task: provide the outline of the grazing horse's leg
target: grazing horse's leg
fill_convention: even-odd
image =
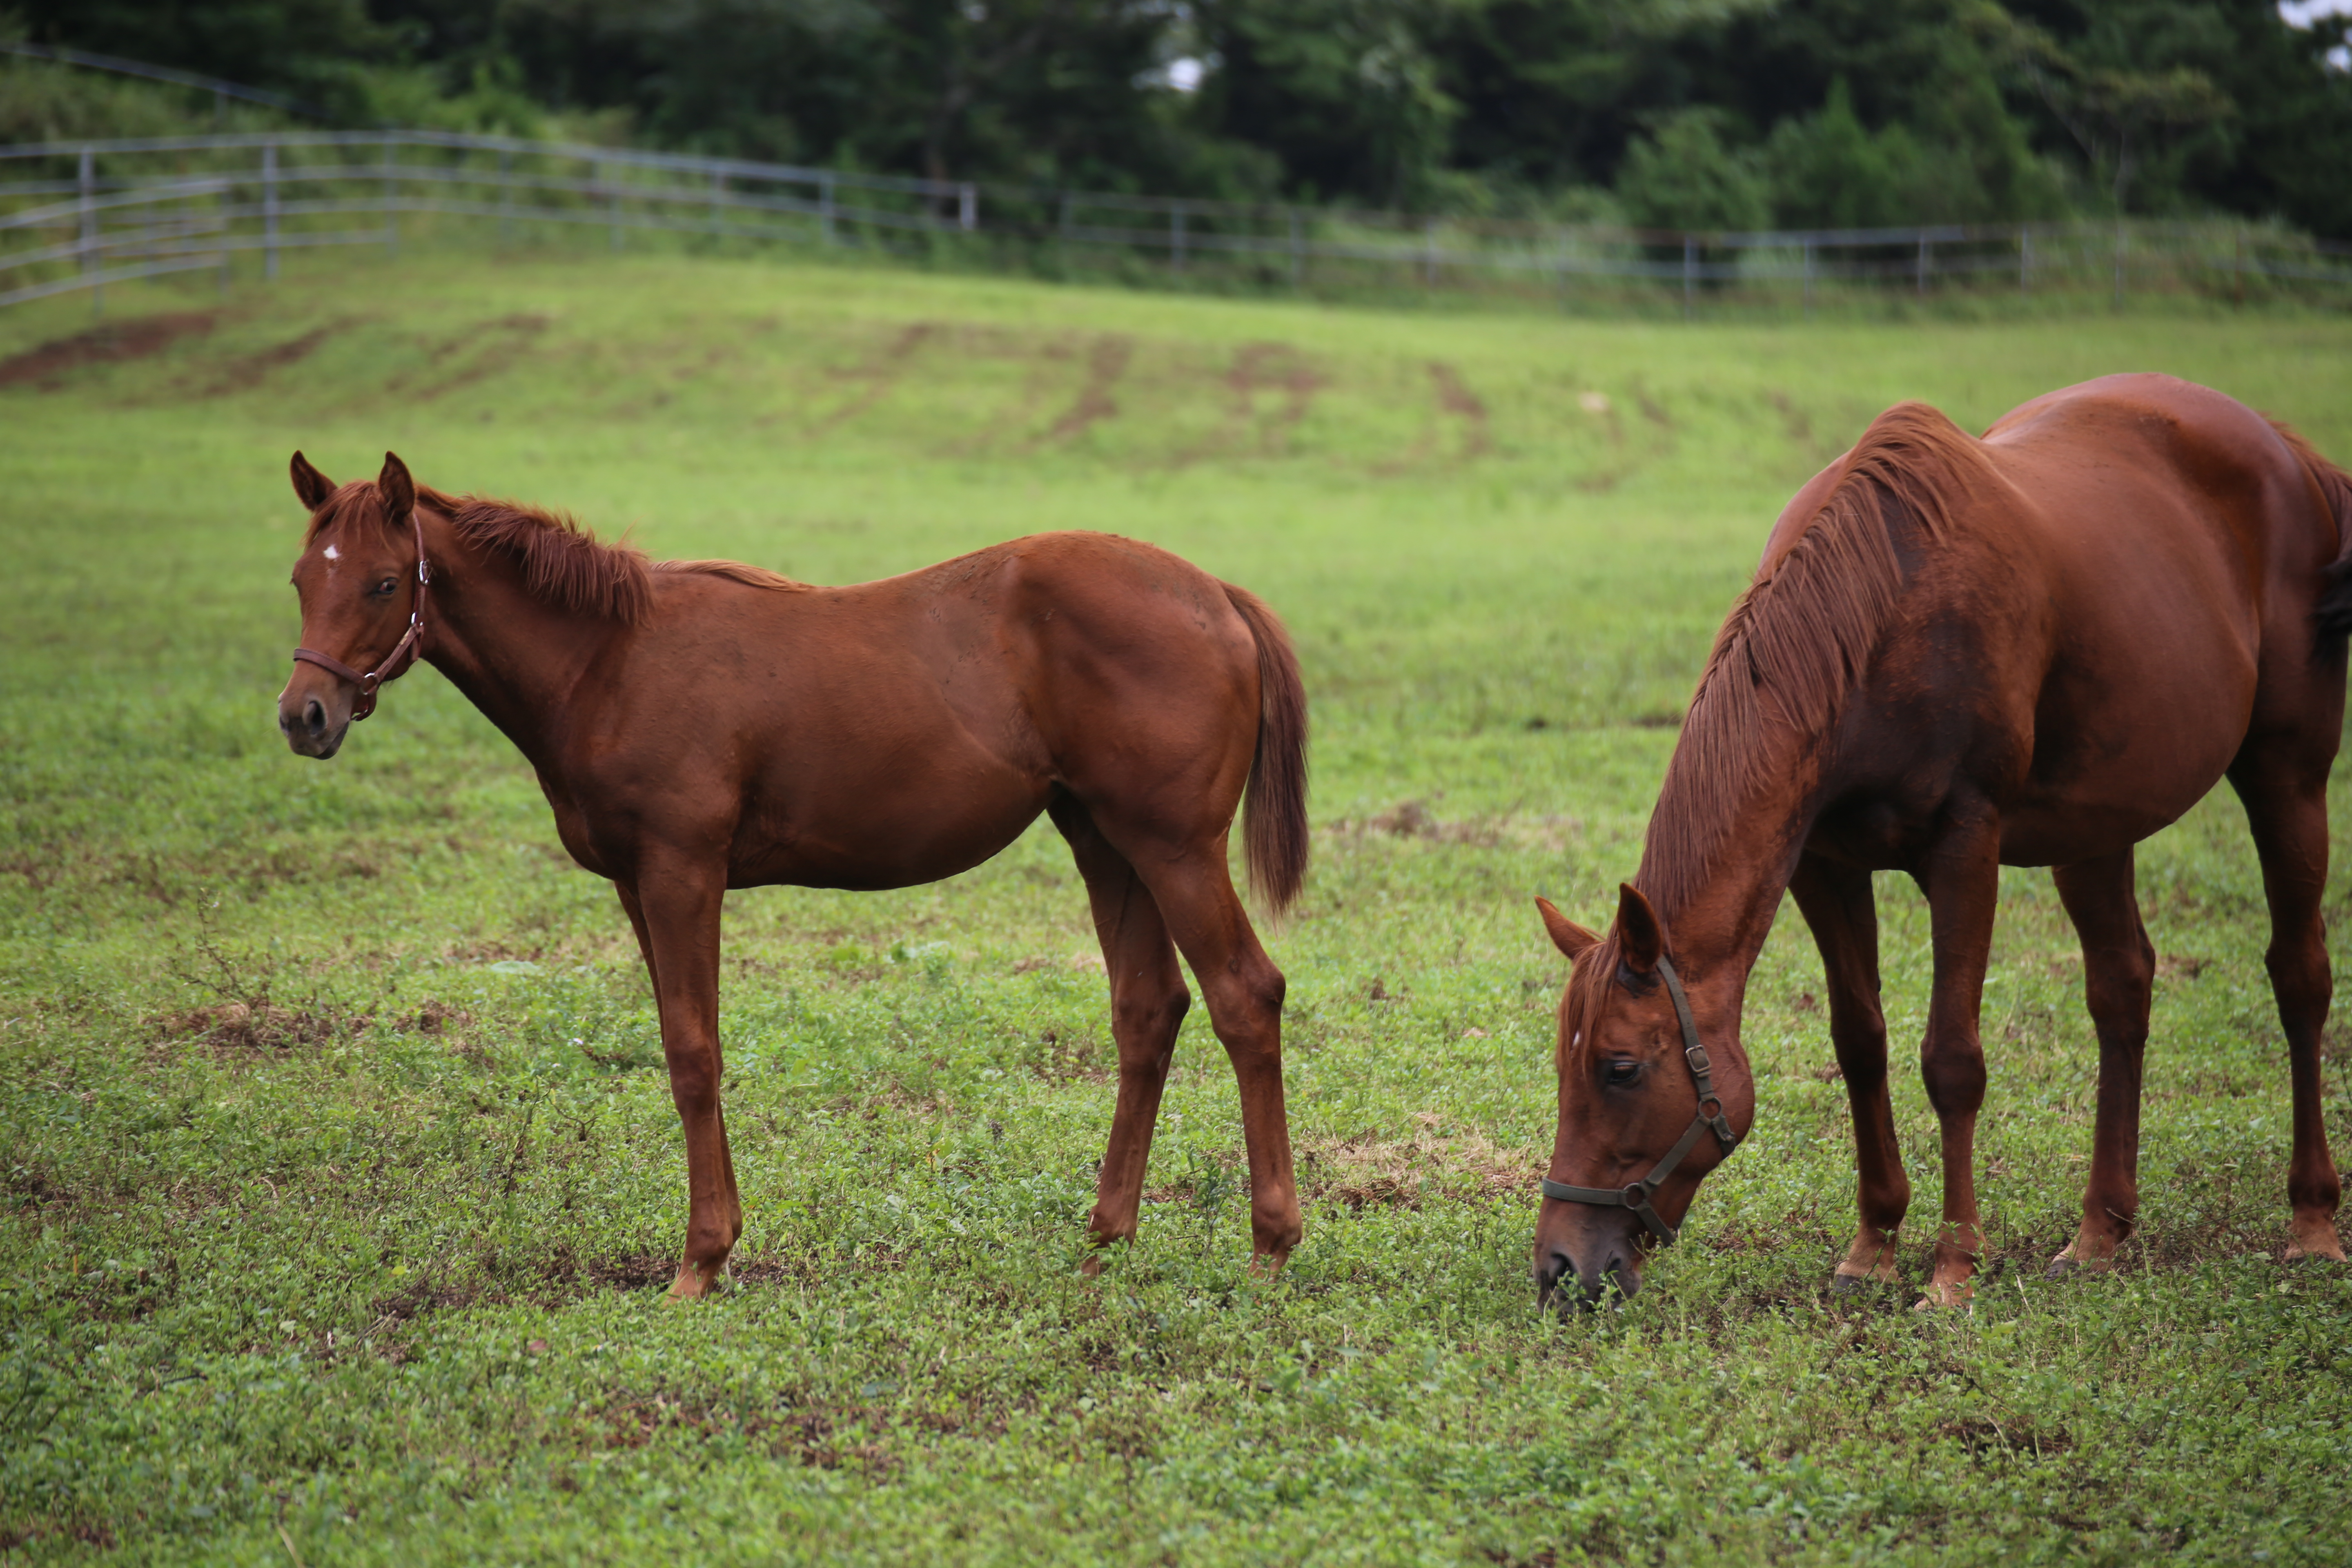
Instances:
[[[1973,1169],[1974,1131],[1985,1091],[1986,1069],[1978,1031],[1981,993],[1989,956],[1999,889],[1999,822],[1993,808],[1980,801],[1954,802],[1944,834],[1925,858],[1916,874],[1929,903],[1934,950],[1934,975],[1927,1026],[1922,1048],[1922,1072],[1928,1098],[1940,1123],[1943,1180],[1942,1221],[1926,1294],[1927,1304],[1965,1305],[1972,1297],[1971,1279],[1982,1244]]]
[[[2138,1201],[2137,1176],[2143,1054],[2148,1033],[2155,953],[2141,920],[2134,891],[2134,853],[2128,847],[2114,855],[2053,868],[2056,888],[2083,943],[2086,1002],[2101,1047],[2092,1167],[2083,1200],[2083,1218],[2074,1241],[2054,1258],[2048,1272],[2054,1279],[2077,1268],[2103,1271],[2111,1268],[2115,1250],[2135,1229]]]
[[[670,1294],[678,1299],[700,1297],[717,1282],[741,1228],[741,1212],[719,1100],[722,1065],[717,1030],[719,920],[725,883],[721,868],[681,857],[647,855],[633,885],[622,884],[622,896],[649,961],[673,1096],[686,1137],[689,1190],[689,1216],[683,1258]]]
[[[1868,1281],[1896,1282],[1896,1237],[1907,1209],[1911,1192],[1895,1131],[1888,1089],[1885,1031],[1881,1004],[1874,901],[1869,871],[1805,855],[1790,885],[1823,959],[1832,1038],[1854,1118],[1860,1227],[1853,1245],[1835,1270],[1833,1289],[1842,1292],[1860,1289]]]
[[[1250,1173],[1255,1262],[1270,1272],[1277,1271],[1304,1235],[1288,1137],[1282,1070],[1280,1027],[1286,983],[1260,943],[1227,873],[1225,843],[1222,836],[1208,844],[1127,855],[1147,883],[1176,942],[1201,985],[1211,1019],[1236,1075]]]
[[[2273,931],[2265,960],[2289,1052],[2293,1100],[2288,1192],[2292,1209],[2289,1260],[2310,1256],[2343,1261],[2346,1256],[2335,1223],[2342,1188],[2328,1146],[2324,1120],[2320,1045],[2333,987],[2320,909],[2328,860],[2325,766],[2299,766],[2296,757],[2259,753],[2251,746],[2232,763],[2228,775],[2244,805],[2263,871]]]
[[[1118,1100],[1088,1229],[1098,1246],[1133,1239],[1157,1114],[1179,1029],[1191,1000],[1160,908],[1125,858],[1103,837],[1084,806],[1067,795],[1057,795],[1048,810],[1067,842],[1087,887],[1089,900],[1109,980],[1118,1067]],[[1098,1271],[1100,1260],[1089,1258],[1087,1271]]]

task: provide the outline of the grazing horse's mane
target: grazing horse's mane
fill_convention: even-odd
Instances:
[[[653,573],[693,573],[717,576],[749,586],[770,589],[797,588],[803,585],[763,568],[725,560],[677,560],[655,563],[627,542],[605,544],[569,515],[478,496],[454,496],[419,485],[418,500],[447,516],[461,540],[506,555],[521,565],[526,589],[538,600],[573,613],[636,625],[650,607]],[[313,516],[309,538],[346,519],[391,527],[373,481],[356,481],[341,486]]]
[[[1927,405],[1906,401],[1880,415],[1843,459],[1829,493],[1789,549],[1760,571],[1724,621],[1689,708],[1651,822],[1635,885],[1668,920],[1698,892],[1741,806],[1758,788],[1786,774],[1766,742],[1768,727],[1818,737],[1830,728],[1862,679],[1906,579],[1891,531],[1906,523],[1929,548],[1948,536],[1953,504],[1972,491],[1990,470],[1977,441]],[[1566,1067],[1571,1045],[1591,1034],[1622,957],[1614,928],[1576,964],[1569,988],[1561,1066]]]

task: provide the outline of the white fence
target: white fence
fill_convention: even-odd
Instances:
[[[1419,217],[1407,215],[942,182],[734,160],[422,131],[224,135],[0,147],[0,305],[179,271],[232,268],[238,256],[255,256],[268,278],[291,248],[402,245],[404,219],[439,237],[450,218],[470,225],[475,244],[594,228],[620,249],[635,237],[691,236],[704,241],[881,247],[1079,271],[1088,267],[1203,274],[1265,287],[1448,289],[1509,292],[1679,301],[1685,310],[1716,300],[1769,298],[1809,305],[1827,292],[2069,291],[2106,296],[2149,289],[2242,299],[2284,293],[2329,304],[2352,300],[2352,249],[2273,228],[2229,223],[1954,226],[1802,232],[1696,233]]]

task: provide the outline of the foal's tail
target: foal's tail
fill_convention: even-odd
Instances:
[[[1274,916],[1280,917],[1299,893],[1308,860],[1310,838],[1307,807],[1307,709],[1299,668],[1288,636],[1276,615],[1255,595],[1231,584],[1222,584],[1230,602],[1247,625],[1257,647],[1261,680],[1259,731],[1244,808],[1244,843],[1250,886]]]
[[[2323,570],[2321,585],[2314,608],[2314,627],[2319,637],[2332,639],[2352,634],[2352,476],[2319,453],[2305,438],[2275,418],[2270,422],[2321,489],[2336,522],[2339,546],[2335,559]]]

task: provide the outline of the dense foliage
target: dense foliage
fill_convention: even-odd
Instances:
[[[2352,77],[2341,66],[2350,16],[2290,26],[2272,0],[30,0],[17,15],[32,37],[299,91],[353,121],[427,119],[521,129],[551,113],[673,146],[946,176],[1440,208],[1614,214],[1660,225],[1832,225],[2221,210],[2352,235]]]

